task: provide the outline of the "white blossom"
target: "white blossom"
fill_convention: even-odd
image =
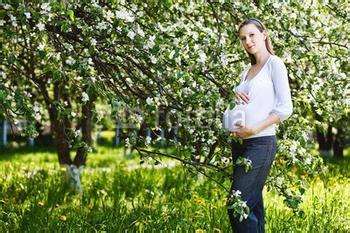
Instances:
[[[115,16],[110,10],[106,10],[108,11],[106,12],[104,17],[105,17],[107,21],[112,22],[112,20]]]
[[[89,101],[89,97],[87,93],[85,92],[83,92],[82,95],[82,101],[85,102]]]
[[[44,47],[45,47],[41,42],[38,47],[38,50],[42,51],[43,49],[44,51]]]
[[[97,24],[97,28],[100,30],[104,30],[107,29],[107,25],[106,22],[101,22]]]
[[[42,10],[47,12],[51,10],[51,5],[50,7],[49,3],[43,3],[41,6],[41,8]]]
[[[3,8],[6,10],[10,9],[11,6],[9,4],[5,4],[4,3]]]
[[[36,114],[35,112],[34,118],[38,121],[40,121],[42,118],[41,114],[39,113],[41,112],[37,112]]]
[[[157,58],[153,55],[152,54],[150,58],[151,62],[151,63],[156,64],[157,62]]]
[[[71,56],[69,56],[66,61],[66,62],[68,65],[72,65],[76,62],[75,61]]]
[[[39,31],[43,31],[45,28],[45,24],[44,24],[41,22],[40,22],[36,25],[39,30]]]
[[[125,140],[125,147],[131,147],[130,140],[131,139],[127,138]]]
[[[31,16],[30,12],[25,12],[24,14],[28,20],[29,18],[30,20]]]
[[[97,42],[94,38],[93,40],[92,38],[91,43],[92,46],[96,46]],[[90,59],[91,59],[91,58],[90,57]]]
[[[33,109],[35,113],[36,112],[40,112],[40,107],[38,105],[34,105]]]
[[[200,51],[199,52],[198,56],[199,54],[199,58],[197,60],[198,62],[205,63],[206,59],[206,55],[202,50]]]
[[[308,158],[305,158],[304,162],[306,163],[304,164],[310,165],[312,161],[313,160],[309,157],[307,157]]]
[[[71,113],[72,118],[73,116],[74,118],[77,114],[73,111]]]
[[[136,34],[131,30],[130,30],[127,35],[129,38],[133,40]]]
[[[124,9],[125,10],[120,10],[115,12],[115,15],[117,18],[125,20],[127,22],[133,22],[135,20],[133,14],[128,11]]]
[[[149,97],[146,99],[146,103],[149,105],[153,103],[153,98]]]
[[[6,22],[7,21],[1,20],[0,21],[0,26],[4,26],[4,25]]]
[[[228,63],[227,56],[225,54],[221,54],[220,56],[220,60],[224,68],[225,67],[229,64]]]
[[[169,58],[170,60],[173,59],[173,58],[175,54],[175,50],[172,50],[169,55]]]
[[[146,139],[145,144],[148,145],[151,143],[152,138],[149,136],[147,136]]]
[[[145,43],[144,48],[146,49],[150,49],[154,47],[155,43],[154,44],[155,36],[150,36],[147,42]]]

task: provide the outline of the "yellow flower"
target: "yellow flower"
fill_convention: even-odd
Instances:
[[[194,232],[199,233],[203,233],[206,232],[202,229],[198,229]]]
[[[44,203],[42,202],[38,202],[38,205],[42,207],[43,205],[44,207]]]
[[[59,220],[63,221],[64,223],[67,219],[68,218],[64,215],[63,215],[59,217]]]

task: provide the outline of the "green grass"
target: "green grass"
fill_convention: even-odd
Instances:
[[[230,228],[226,213],[225,202],[226,193],[203,177],[193,174],[179,165],[173,168],[151,169],[137,167],[139,160],[137,156],[124,156],[122,148],[113,148],[106,146],[99,146],[96,151],[89,155],[87,168],[83,171],[82,178],[84,186],[84,197],[70,193],[65,180],[65,171],[58,166],[57,156],[51,148],[23,148],[0,150],[0,231],[35,232],[69,231],[76,232],[99,232],[103,231],[112,232],[168,232],[172,231],[179,232],[187,231],[192,232],[201,229],[211,232],[229,232]],[[329,173],[314,180],[310,188],[306,193],[301,207],[302,211],[295,213],[284,205],[282,199],[275,193],[264,190],[266,210],[267,232],[350,232],[350,161],[348,156],[343,161],[329,160]],[[135,169],[128,169],[132,165]]]

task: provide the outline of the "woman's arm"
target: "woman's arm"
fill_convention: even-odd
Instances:
[[[259,125],[253,128],[248,127],[244,126],[240,126],[240,128],[234,131],[233,134],[235,136],[241,137],[242,138],[246,138],[250,136],[252,136],[258,133],[271,125],[280,123],[280,117],[273,113],[268,117]]]

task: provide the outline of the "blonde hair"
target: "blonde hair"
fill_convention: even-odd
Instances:
[[[272,44],[268,33],[267,32],[266,28],[264,26],[261,22],[260,20],[254,18],[250,18],[245,20],[239,25],[238,32],[239,33],[241,28],[246,25],[249,24],[254,24],[258,29],[261,32],[265,31],[267,36],[265,42],[266,47],[270,54],[274,55],[274,52]],[[256,60],[254,55],[247,52],[251,62],[251,66],[252,65],[256,64]]]

